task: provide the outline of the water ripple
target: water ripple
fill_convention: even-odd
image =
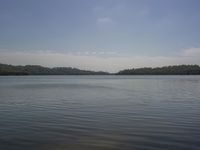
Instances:
[[[67,149],[80,150],[87,150],[91,149],[100,150],[161,150],[198,150],[200,146],[200,98],[200,76],[194,76],[185,77],[181,76],[156,76],[141,76],[132,77],[130,76],[99,76],[95,77],[87,76],[80,77],[66,76],[52,76],[34,77],[30,76],[25,78],[11,77],[4,77],[0,78],[1,83],[0,88],[0,149],[5,150],[57,150],[55,149],[63,150]]]

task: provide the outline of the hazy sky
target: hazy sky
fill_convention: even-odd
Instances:
[[[25,65],[26,64],[37,64],[47,66],[68,66],[77,67],[82,69],[101,70],[114,72],[126,68],[150,66],[157,66],[183,64],[200,64],[200,0],[0,0],[0,62],[4,63]]]

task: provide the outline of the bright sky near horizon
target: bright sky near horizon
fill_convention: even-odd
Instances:
[[[142,67],[151,67],[168,65],[187,64],[200,64],[200,0],[15,0],[0,0],[0,63],[5,63],[17,65],[35,64],[52,67],[55,66],[66,66],[77,67],[82,69],[99,70],[114,72],[125,68]]]

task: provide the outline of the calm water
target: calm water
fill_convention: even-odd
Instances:
[[[19,77],[0,77],[0,150],[152,150],[200,150],[200,76],[23,76]]]

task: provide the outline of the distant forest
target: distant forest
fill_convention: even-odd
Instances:
[[[149,67],[133,69],[129,69],[123,70],[118,72],[117,75],[200,75],[200,66],[196,65],[177,65],[175,66],[169,66],[159,67],[153,68]]]
[[[50,68],[37,65],[16,66],[12,65],[4,64],[0,64],[0,75],[110,75],[112,74],[111,73],[100,71],[99,72],[95,71],[81,70],[76,68],[68,67],[58,67]],[[200,66],[196,65],[177,65],[175,66],[169,66],[152,68],[150,67],[131,69],[125,69],[111,75],[199,75],[200,75]]]
[[[50,68],[37,65],[32,65],[20,66],[16,66],[4,64],[0,64],[0,75],[106,75],[109,73],[103,72],[98,72],[94,71],[82,70],[76,68],[68,67],[58,67]]]

